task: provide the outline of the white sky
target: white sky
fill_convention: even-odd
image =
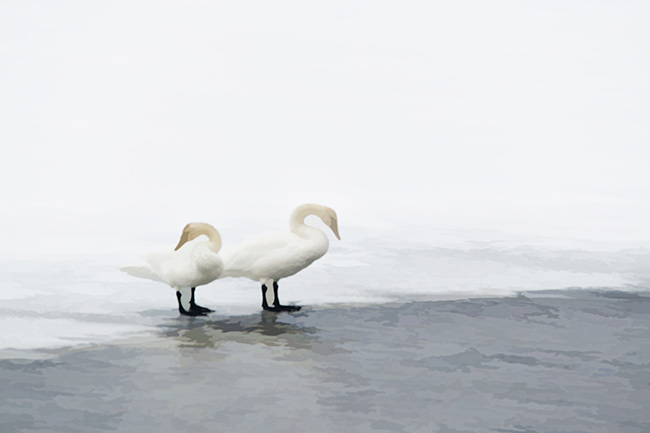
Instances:
[[[283,224],[294,205],[308,201],[331,205],[339,213],[341,234],[354,225],[387,229],[398,226],[511,230],[562,236],[650,240],[650,25],[650,3],[643,1],[330,1],[83,1],[25,1],[0,3],[0,180],[2,251],[73,234],[89,238],[161,230],[177,233],[186,221],[205,220],[224,230],[248,220],[264,225]]]

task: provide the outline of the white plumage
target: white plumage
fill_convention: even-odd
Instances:
[[[295,310],[300,308],[280,305],[277,293],[277,282],[281,279],[295,274],[308,266],[327,252],[330,243],[325,233],[319,229],[307,225],[303,222],[308,215],[316,215],[328,226],[339,240],[337,216],[334,210],[325,206],[313,204],[303,204],[292,212],[289,222],[289,231],[268,233],[247,240],[236,246],[224,249],[222,253],[224,268],[221,277],[245,277],[256,281],[262,284],[263,298],[263,308],[274,311]],[[273,284],[273,293],[266,290]]]
[[[173,251],[152,252],[143,256],[141,264],[122,267],[121,270],[133,276],[160,282],[168,285],[176,290],[179,303],[179,310],[182,314],[191,315],[199,315],[213,310],[197,306],[194,301],[194,287],[207,284],[219,278],[223,270],[223,262],[219,252],[221,248],[221,238],[217,230],[209,224],[203,223],[191,223],[185,226],[178,245]]]

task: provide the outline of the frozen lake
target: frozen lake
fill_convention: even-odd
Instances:
[[[133,278],[117,270],[147,248],[143,245],[125,245],[101,253],[90,251],[83,256],[5,257],[0,263],[0,429],[3,433],[50,432],[197,432],[307,429],[312,432],[339,432],[552,433],[643,433],[650,429],[645,403],[650,399],[647,335],[650,329],[650,252],[646,245],[509,236],[490,232],[429,232],[430,238],[351,229],[342,242],[333,242],[327,255],[299,274],[280,282],[280,295],[284,303],[305,306],[299,313],[262,313],[258,284],[244,279],[223,279],[197,289],[198,302],[217,311],[206,318],[179,317],[173,291],[158,283]],[[153,241],[151,246],[165,247],[165,242]]]
[[[315,307],[355,303],[370,304],[400,301],[447,299],[493,296],[508,296],[523,292],[573,288],[619,290],[645,293],[650,287],[650,249],[638,244],[576,241],[523,237],[487,232],[429,232],[429,239],[406,233],[388,234],[358,229],[345,232],[342,242],[332,241],[329,253],[301,273],[280,282],[280,294],[282,302]],[[166,247],[166,242],[156,239],[141,245],[121,245],[119,238],[114,244],[120,247],[108,252],[91,251],[83,255],[52,255],[35,258],[26,255],[0,259],[0,326],[10,331],[0,335],[0,355],[10,356],[17,351],[95,343],[155,333],[161,324],[177,315],[175,298],[171,289],[161,284],[131,277],[117,269],[136,260],[139,254],[150,249]],[[260,289],[255,282],[242,279],[223,279],[199,288],[196,294],[200,304],[213,308],[218,314],[227,316],[258,313],[261,302]]]
[[[73,432],[96,433],[112,431],[147,433],[190,431],[199,433],[304,430],[316,433],[342,432],[477,433],[492,432],[525,433],[643,433],[649,431],[650,370],[647,361],[650,356],[650,297],[621,292],[583,291],[539,292],[536,297],[488,298],[465,300],[429,301],[346,307],[309,307],[292,314],[259,313],[194,319],[159,313],[150,336],[77,349],[41,350],[42,360],[12,359],[0,360],[0,428],[4,433],[41,432]]]

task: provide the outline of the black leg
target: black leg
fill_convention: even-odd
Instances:
[[[263,299],[262,304],[262,308],[267,311],[276,311],[274,308],[270,307],[269,306],[267,302],[266,293],[268,289],[266,285],[263,284],[261,287],[262,291],[262,297]]]
[[[274,307],[278,309],[280,311],[288,311],[292,312],[294,311],[298,311],[302,308],[300,306],[282,305],[280,303],[278,293],[279,286],[278,286],[277,282],[274,281],[273,285],[274,293]]]
[[[196,288],[195,287],[191,288],[190,310],[193,311],[201,313],[207,313],[214,312],[214,310],[200,306],[195,303],[195,292]]]
[[[298,311],[302,308],[299,306],[287,306],[281,305],[279,300],[278,293],[278,285],[276,281],[273,284],[274,295],[274,299],[273,306],[269,306],[267,300],[266,295],[267,289],[266,285],[262,285],[262,289],[263,301],[262,306],[264,310],[277,312],[286,311],[291,312]]]
[[[274,307],[278,308],[281,307],[278,294],[278,286],[277,282],[274,281],[273,283],[274,297]]]
[[[177,290],[176,294],[177,296],[179,313],[183,315],[190,316],[202,316],[206,315],[206,313],[197,311],[196,310],[192,310],[191,305],[189,310],[186,310],[183,306],[182,301],[181,303],[182,296],[181,292]]]

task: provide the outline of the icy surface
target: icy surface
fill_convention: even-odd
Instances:
[[[623,292],[564,291],[536,299],[525,297],[397,303],[369,306],[308,308],[293,314],[256,313],[251,315],[161,319],[153,336],[83,349],[51,351],[47,360],[0,360],[0,431],[11,433],[38,431],[95,433],[113,431],[152,433],[183,431],[205,432],[228,431],[232,432],[306,430],[315,433],[345,432],[472,433],[496,432],[521,433],[643,433],[650,430],[650,414],[646,409],[650,397],[648,360],[650,349],[646,336],[650,330],[650,298]]]
[[[280,297],[283,303],[311,306],[433,299],[458,299],[481,296],[510,296],[522,291],[559,290],[570,288],[601,288],[640,292],[650,288],[650,251],[643,247],[632,248],[622,244],[566,244],[561,246],[548,239],[523,239],[490,234],[494,240],[486,241],[484,233],[439,232],[436,239],[417,241],[407,236],[360,230],[349,230],[343,241],[332,240],[329,252],[309,268],[280,282]],[[120,272],[117,268],[130,262],[148,247],[138,245],[110,254],[94,252],[81,257],[68,255],[65,260],[52,256],[33,260],[29,256],[0,260],[0,329],[6,330],[0,335],[0,350],[54,347],[107,341],[152,332],[164,321],[177,316],[175,297],[171,289],[159,283],[134,278]],[[243,279],[223,279],[199,288],[196,296],[200,304],[215,309],[219,315],[250,314],[260,311],[261,295],[257,282]],[[165,246],[152,241],[150,248]]]

